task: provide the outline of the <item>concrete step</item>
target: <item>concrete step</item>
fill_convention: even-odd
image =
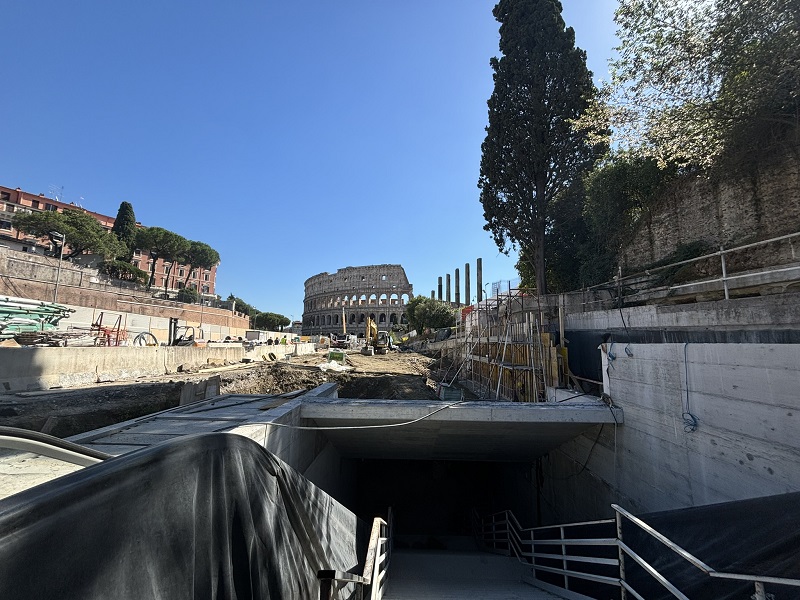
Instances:
[[[525,583],[521,581],[522,565],[515,559],[497,555],[476,552],[397,550],[392,555],[385,598],[389,600],[404,600],[408,599],[425,600],[431,599],[444,600],[468,599],[473,600],[534,600],[555,599],[559,597]]]

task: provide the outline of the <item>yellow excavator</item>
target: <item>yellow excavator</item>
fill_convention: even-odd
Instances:
[[[370,346],[374,350],[374,354],[385,355],[392,346],[392,341],[388,331],[378,331],[376,323],[372,319],[368,317],[366,321],[365,330],[365,335],[366,343],[364,349],[364,354],[370,354],[369,350]]]

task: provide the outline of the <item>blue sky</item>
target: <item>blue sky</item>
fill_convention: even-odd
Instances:
[[[233,293],[261,309],[301,318],[305,278],[344,267],[387,263],[403,265],[416,294],[428,295],[443,275],[463,266],[483,257],[484,283],[515,278],[514,260],[499,253],[484,225],[477,184],[492,79],[489,58],[498,55],[498,24],[491,15],[494,0],[333,0],[280,1],[139,0],[135,1],[41,0],[2,3],[0,18],[6,35],[0,51],[3,92],[0,96],[0,185],[46,194],[63,187],[62,200],[114,216],[122,200],[132,202],[137,219],[213,245],[222,255],[216,293]],[[607,61],[615,44],[613,16],[616,0],[562,0],[565,22],[574,29],[596,78],[607,77]]]

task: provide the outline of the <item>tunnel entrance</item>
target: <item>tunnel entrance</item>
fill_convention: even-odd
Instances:
[[[356,464],[356,498],[352,510],[367,521],[378,515],[386,515],[388,506],[393,508],[395,535],[400,546],[431,549],[449,548],[455,538],[471,537],[473,532],[473,512],[483,515],[510,508],[524,522],[531,524],[534,498],[530,463],[511,463],[421,460],[387,460],[357,459]]]

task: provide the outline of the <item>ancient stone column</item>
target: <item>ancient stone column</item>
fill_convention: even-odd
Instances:
[[[478,257],[477,262],[476,269],[477,291],[477,297],[479,302],[483,300],[483,295],[482,272],[482,259]]]
[[[465,272],[465,280],[464,284],[465,288],[465,304],[469,305],[472,304],[472,301],[470,293],[470,264],[465,262],[464,274]]]
[[[460,288],[460,272],[457,267],[455,270],[455,301],[456,305],[461,305]]]

